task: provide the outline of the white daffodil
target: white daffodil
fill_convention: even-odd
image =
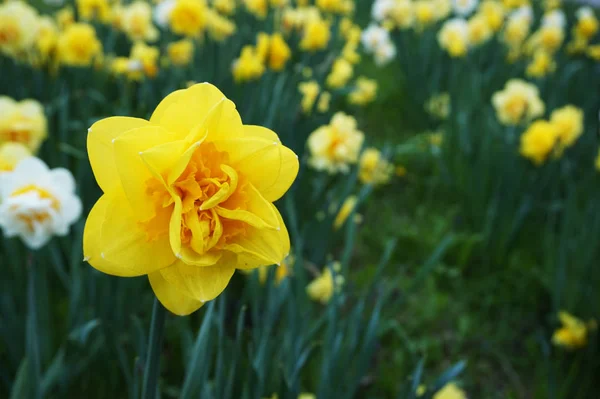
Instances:
[[[455,14],[461,16],[466,16],[470,14],[475,10],[478,5],[479,1],[477,0],[452,0],[452,8]]]
[[[30,157],[23,160],[11,172],[1,173],[0,178],[0,225],[6,237],[19,236],[29,248],[38,249],[47,243],[53,235],[63,236],[67,234],[70,226],[80,217],[82,209],[81,201],[75,194],[75,182],[71,172],[63,168],[50,169],[41,159]]]

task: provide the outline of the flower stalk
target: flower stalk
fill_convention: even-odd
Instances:
[[[155,399],[157,396],[157,388],[160,369],[160,356],[162,345],[166,315],[166,310],[156,298],[154,300],[147,351],[143,381],[142,394],[142,399]]]

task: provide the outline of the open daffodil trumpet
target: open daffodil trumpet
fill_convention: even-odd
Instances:
[[[105,273],[120,276],[148,275],[153,290],[163,305],[173,313],[181,315],[189,314],[222,292],[236,269],[248,269],[279,263],[288,254],[290,245],[288,232],[280,214],[273,203],[287,191],[297,175],[299,166],[296,154],[282,144],[277,135],[266,127],[243,125],[234,104],[212,85],[205,83],[169,94],[158,106],[149,120],[126,117],[112,117],[98,121],[89,129],[87,146],[92,169],[103,194],[90,213],[84,230],[84,253],[87,261],[95,268]]]

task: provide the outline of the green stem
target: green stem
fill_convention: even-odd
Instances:
[[[147,352],[143,383],[142,394],[142,399],[156,399],[157,389],[160,366],[160,356],[163,338],[166,314],[166,310],[155,297],[153,308]]]
[[[39,337],[37,322],[37,301],[36,294],[37,290],[36,285],[36,265],[34,265],[34,256],[32,252],[28,255],[27,268],[28,275],[27,298],[27,310],[26,333],[26,349],[29,366],[30,383],[32,398],[41,398],[40,385],[41,387],[41,379],[40,352],[38,339]]]

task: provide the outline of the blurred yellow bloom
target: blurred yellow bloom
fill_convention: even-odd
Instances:
[[[499,1],[495,0],[484,0],[480,5],[478,12],[486,18],[488,25],[493,32],[498,32],[501,28],[504,22],[505,12],[504,6]]]
[[[303,82],[298,85],[298,89],[303,96],[301,101],[301,105],[302,109],[305,114],[310,114],[318,95],[320,91],[320,86],[316,81],[312,80],[313,81]]]
[[[38,28],[36,36],[35,45],[38,52],[43,61],[47,61],[55,51],[58,39],[58,28],[55,23],[50,17],[45,16],[38,19]]]
[[[428,137],[429,144],[433,147],[437,148],[441,147],[441,146],[443,142],[443,133],[441,132],[433,132],[435,133],[430,133]]]
[[[553,111],[550,117],[550,121],[556,129],[560,148],[566,148],[572,146],[581,135],[583,132],[584,115],[582,110],[572,105],[568,105]]]
[[[598,45],[590,45],[587,50],[587,55],[594,60],[599,61],[600,61],[600,44],[596,44]]]
[[[300,42],[300,48],[304,50],[312,52],[325,49],[329,42],[331,34],[330,30],[330,26],[328,22],[319,18],[307,22],[304,28],[301,41]]]
[[[359,180],[364,184],[382,185],[388,183],[394,171],[394,167],[390,162],[383,158],[380,151],[375,148],[366,148],[361,155],[359,163]]]
[[[511,9],[518,8],[527,5],[529,5],[530,1],[531,0],[502,0],[504,7]]]
[[[434,394],[432,399],[467,399],[466,393],[455,384],[451,382],[447,384],[440,390],[435,394]]]
[[[313,300],[324,304],[328,303],[335,292],[339,292],[344,283],[344,278],[339,275],[334,276],[330,268],[326,267],[324,271],[309,284],[306,288],[307,295]]]
[[[84,252],[86,260],[99,271],[116,276],[136,276],[147,275],[156,296],[167,309],[178,315],[187,315],[222,293],[236,269],[252,269],[265,265],[280,263],[289,253],[290,245],[286,227],[276,207],[272,204],[286,192],[296,177],[299,167],[297,156],[282,144],[275,132],[259,126],[243,125],[235,106],[215,86],[206,83],[173,92],[160,103],[149,120],[125,117],[106,118],[97,122],[89,129],[87,147],[92,169],[103,194],[90,213],[84,231]]]
[[[320,95],[317,105],[317,111],[321,113],[325,113],[329,110],[331,98],[331,94],[329,92],[325,91]]]
[[[493,36],[493,31],[487,19],[484,15],[480,14],[476,14],[468,20],[468,25],[469,37],[468,41],[473,45],[479,45],[489,40]]]
[[[212,3],[213,7],[220,13],[228,16],[233,14],[236,8],[236,4],[235,0],[214,0]]]
[[[412,27],[415,19],[415,12],[413,4],[410,0],[399,0],[395,1],[389,13],[390,18],[396,25],[402,29]]]
[[[437,36],[440,47],[447,51],[451,57],[462,57],[466,55],[469,45],[469,26],[464,19],[455,18],[445,22]]]
[[[577,22],[574,28],[574,35],[588,39],[589,39],[597,33],[599,29],[599,23],[593,11],[590,7],[582,7],[576,12],[577,18]]]
[[[111,18],[111,8],[109,4],[108,0],[77,0],[76,3],[79,17],[84,21],[88,21],[97,20],[101,22],[106,23],[110,22]]]
[[[356,163],[364,140],[364,134],[358,129],[356,120],[351,116],[338,112],[333,116],[329,125],[322,126],[310,134],[307,143],[310,153],[309,165],[318,170],[323,170],[330,173],[345,172],[349,171],[349,165]]]
[[[345,5],[343,0],[316,0],[316,6],[320,9],[325,12],[336,13],[343,13],[345,10]]]
[[[301,393],[298,397],[297,399],[317,399],[315,394],[309,393]]]
[[[18,163],[22,160],[32,155],[28,147],[20,143],[16,142],[5,142],[0,145],[0,174],[3,172],[7,172],[13,170]],[[0,101],[1,104],[1,98]]]
[[[47,136],[47,122],[42,105],[35,100],[28,99],[18,102],[9,97],[4,96],[0,96],[0,144],[9,143],[19,143],[25,145],[31,152],[35,154]]]
[[[157,64],[160,53],[158,48],[154,46],[150,46],[141,41],[134,43],[134,44],[131,50],[130,59],[138,62],[141,67],[141,72],[146,76],[152,78],[156,76],[158,72],[158,68]]]
[[[184,66],[189,65],[193,58],[194,50],[194,44],[190,39],[186,39],[171,43],[170,43],[167,48],[169,59],[172,64],[178,66]]]
[[[174,33],[190,37],[198,37],[203,31],[206,25],[207,9],[208,9],[204,0],[177,0],[169,15],[169,26]]]
[[[290,275],[293,268],[294,262],[294,258],[292,255],[288,255],[279,265],[275,265],[275,278],[274,280],[276,285],[280,284],[286,277]],[[264,284],[267,279],[268,273],[272,266],[259,266],[257,270],[259,278],[259,283]],[[242,270],[250,272],[253,270]]]
[[[534,49],[542,47],[541,48],[551,53],[555,52],[559,49],[562,44],[564,40],[564,31],[562,27],[553,25],[548,26],[544,26],[534,33],[529,40],[528,46]]]
[[[37,25],[38,19],[37,11],[26,3],[21,1],[8,1],[0,5],[0,52],[11,55],[17,55],[28,50],[33,46],[36,36],[36,30],[34,29]]]
[[[71,7],[66,7],[59,10],[56,14],[56,20],[59,27],[62,30],[67,29],[65,28],[75,22],[75,19],[73,11]]]
[[[496,111],[498,119],[502,124],[509,125],[517,125],[531,120],[542,115],[545,109],[545,105],[539,96],[539,92],[536,86],[519,79],[511,79],[506,83],[505,87],[502,91],[494,93],[492,99],[492,103]]]
[[[546,51],[542,49],[535,51],[533,58],[527,67],[526,72],[527,76],[538,78],[543,77],[554,71],[556,67],[556,63],[551,55]]]
[[[371,102],[375,99],[377,93],[378,85],[376,80],[360,76],[355,83],[355,88],[348,94],[348,99],[351,104],[360,105],[365,105]]]
[[[361,57],[358,51],[358,47],[359,43],[355,42],[348,41],[343,47],[341,57],[347,61],[352,64],[356,64],[360,61]]]
[[[444,92],[434,95],[426,102],[425,107],[426,111],[431,115],[439,119],[444,120],[449,116],[450,110],[450,96],[448,92]]]
[[[61,34],[58,39],[57,48],[59,61],[64,64],[70,66],[87,66],[91,65],[95,58],[101,55],[102,49],[102,44],[98,39],[93,26],[83,23],[73,23],[66,28]]]
[[[209,9],[207,12],[207,29],[210,35],[213,39],[217,41],[221,41],[233,35],[236,31],[236,26],[233,22],[213,11]]]
[[[267,0],[242,0],[247,10],[256,17],[263,20],[266,16],[268,11],[268,4]]]
[[[258,79],[262,76],[265,70],[265,66],[263,60],[254,47],[245,45],[241,52],[240,57],[233,61],[232,72],[236,82],[241,82]]]
[[[413,3],[414,9],[414,14],[416,22],[421,26],[419,27],[425,27],[435,22],[436,20],[436,16],[435,5],[433,1],[429,0],[418,0]]]
[[[519,48],[523,43],[529,34],[531,26],[531,15],[527,12],[517,12],[509,17],[505,25],[502,38],[507,45],[514,50]]]
[[[326,83],[328,87],[336,89],[345,86],[351,78],[353,74],[353,68],[351,63],[346,60],[342,58],[337,58],[334,62],[331,70],[326,79]]]
[[[277,71],[281,71],[285,66],[287,62],[291,56],[291,51],[289,47],[285,41],[280,33],[274,33],[269,40],[268,63],[270,69]]]
[[[557,141],[557,130],[554,125],[547,121],[543,120],[539,120],[532,123],[521,136],[520,141],[520,147],[519,151],[522,156],[529,159],[537,166],[539,166],[544,163],[553,150]]]
[[[123,8],[120,23],[122,29],[132,41],[137,41],[141,40],[146,41],[154,41],[158,38],[159,32],[152,22],[152,8],[148,3],[142,0],[138,0]]]
[[[552,342],[556,345],[572,350],[581,348],[586,346],[588,341],[588,334],[597,327],[594,320],[591,320],[587,323],[579,319],[565,311],[560,311],[558,317],[561,323],[561,327],[555,331],[552,338]]]

